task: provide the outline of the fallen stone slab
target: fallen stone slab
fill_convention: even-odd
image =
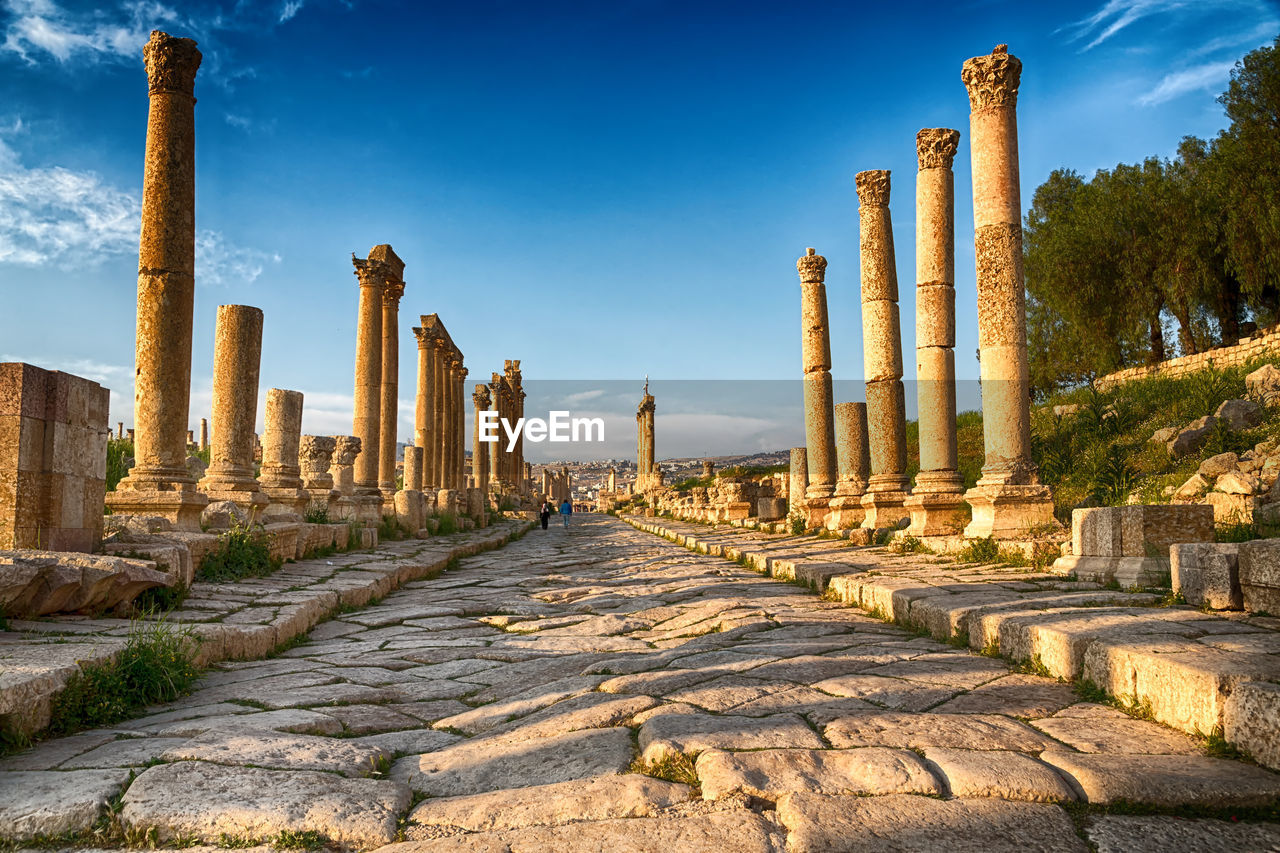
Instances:
[[[93,826],[105,809],[109,800],[121,792],[129,777],[128,770],[94,770],[60,771],[20,771],[0,772],[0,839],[19,841],[33,839],[39,836],[51,837],[87,829]]]
[[[852,750],[773,749],[734,753],[713,749],[702,752],[695,763],[704,799],[718,799],[738,791],[773,802],[787,793],[804,792],[827,794],[877,795],[899,793],[942,795],[943,789],[922,759],[910,750],[870,747]]]
[[[137,778],[123,797],[122,822],[126,827],[143,831],[154,828],[162,840],[183,836],[218,841],[223,835],[244,839],[268,839],[286,830],[294,832],[316,832],[334,841],[366,847],[389,843],[395,838],[398,815],[410,806],[410,790],[398,782],[366,779],[347,779],[334,774],[305,771],[290,772],[187,761],[149,768]]]
[[[411,755],[434,751],[464,740],[460,736],[428,729],[413,729],[408,730],[375,734],[350,739],[350,742],[378,748],[392,754]]]
[[[1088,849],[1065,812],[1059,806],[992,799],[958,799],[945,801],[927,797],[902,794],[879,797],[858,797],[795,793],[782,798],[778,804],[778,818],[788,830],[788,853],[830,853],[834,851],[856,851],[863,853],[946,850],[991,853],[1085,853]]]
[[[510,722],[491,731],[490,736],[495,737],[526,739],[554,736],[581,730],[624,726],[637,715],[660,704],[658,700],[647,696],[617,696],[612,694],[588,693],[577,697],[558,702],[532,714]]]
[[[1075,801],[1079,798],[1074,791],[1054,769],[1035,759],[1021,753],[996,750],[965,750],[935,747],[924,749],[925,757],[940,770],[947,784],[947,793],[955,797],[993,797],[1003,799],[1042,802]]]
[[[466,796],[428,799],[410,814],[411,827],[408,833],[409,840],[431,837],[421,830],[421,826],[456,828],[472,832],[555,825],[584,820],[592,821],[650,816],[661,809],[689,801],[692,790],[689,786],[660,780],[637,774],[598,777]]]
[[[377,770],[381,761],[389,760],[392,753],[379,747],[353,740],[274,732],[231,732],[212,730],[165,750],[162,757],[167,761],[206,761],[226,765],[262,767],[272,769],[322,771],[349,777],[367,776]]]
[[[414,790],[436,797],[468,795],[503,789],[526,787],[623,772],[632,760],[631,732],[623,727],[589,730],[527,741],[514,741],[498,738],[487,738],[464,741],[427,754],[403,758],[393,766],[390,776],[407,784]]]
[[[407,842],[382,848],[378,853],[601,853],[652,853],[656,851],[731,851],[735,853],[780,853],[784,848],[783,833],[771,822],[745,808],[688,817],[647,817],[586,822],[550,827],[534,827]]]
[[[826,746],[814,731],[796,714],[781,714],[763,717],[752,717],[725,715],[713,716],[702,714],[669,714],[649,718],[641,727],[639,737],[642,759],[647,762],[656,762],[674,753],[689,754],[711,749],[746,750],[787,748],[822,749]]]
[[[1142,849],[1152,851],[1194,851],[1198,853],[1243,853],[1247,851],[1280,851],[1280,826],[1274,824],[1254,823],[1158,816],[1102,816],[1092,818],[1084,830],[1089,840],[1095,845],[1098,853],[1133,853],[1137,839],[1141,839]]]
[[[852,714],[835,720],[825,726],[824,733],[833,746],[840,748],[871,746],[891,746],[912,748],[945,747],[965,749],[1009,750],[1023,752],[1036,752],[1056,746],[1051,740],[1022,723],[996,715],[964,714],[910,714],[890,712]]]
[[[1199,756],[1167,755],[1088,755],[1047,749],[1039,758],[1063,773],[1083,791],[1089,804],[1105,805],[1119,801],[1170,807],[1193,805],[1220,807],[1242,807],[1267,805],[1280,797],[1280,775],[1239,762]]]

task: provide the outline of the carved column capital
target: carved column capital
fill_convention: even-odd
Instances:
[[[362,449],[362,442],[359,436],[335,436],[335,458],[338,464],[352,465]]]
[[[802,283],[823,283],[825,272],[828,263],[825,257],[817,254],[815,248],[807,248],[806,254],[797,260],[797,269]]]
[[[993,108],[1016,106],[1022,64],[1018,58],[1008,53],[1008,45],[997,45],[992,54],[971,58],[963,64],[961,76],[969,95],[972,110],[976,112]]]
[[[888,206],[890,199],[890,170],[868,170],[856,174],[855,179],[857,194],[861,205],[869,205]]]
[[[959,131],[946,128],[926,128],[920,130],[917,135],[918,164],[920,170],[939,168],[950,170],[957,150],[960,137]]]
[[[197,48],[197,44],[193,39],[172,37],[165,33],[157,30],[151,32],[149,41],[143,48],[144,59],[149,85],[149,94],[165,92],[193,95],[195,78],[203,56]]]
[[[404,281],[392,281],[388,280],[386,283],[382,293],[383,303],[384,305],[398,308],[399,303],[404,293],[405,285]]]
[[[491,402],[489,387],[484,384],[476,384],[473,395],[473,402],[477,409],[485,410],[490,406]]]
[[[353,253],[352,260],[354,272],[358,279],[360,287],[369,287],[381,290],[387,286],[389,271],[385,263],[375,260],[356,258]]]

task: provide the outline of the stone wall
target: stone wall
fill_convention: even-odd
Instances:
[[[0,549],[10,548],[86,552],[95,551],[102,537],[106,466],[106,450],[109,392],[94,382],[62,372],[45,370],[26,363],[0,363]]]
[[[1244,365],[1267,355],[1280,354],[1280,324],[1269,329],[1260,331],[1250,338],[1242,338],[1237,345],[1211,349],[1197,354],[1172,358],[1155,365],[1147,365],[1129,368],[1100,377],[1093,382],[1097,390],[1106,390],[1131,381],[1156,376],[1178,377],[1212,367],[1220,369]]]

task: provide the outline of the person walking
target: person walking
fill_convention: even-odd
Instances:
[[[541,526],[544,531],[548,529],[549,518],[552,512],[552,508],[549,500],[544,500],[543,504],[540,510],[540,516]]]
[[[568,528],[571,514],[572,514],[572,506],[570,501],[566,497],[560,505],[559,511],[562,516],[564,528]]]

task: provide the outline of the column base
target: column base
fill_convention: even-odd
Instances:
[[[233,503],[246,514],[250,523],[260,521],[262,513],[270,503],[270,498],[257,488],[253,490],[232,488],[222,484],[215,484],[205,487],[202,480],[202,490],[207,497],[210,504],[219,502],[228,501]]]
[[[298,515],[305,515],[311,505],[311,494],[306,489],[272,486],[262,486],[261,490],[268,498],[271,504],[287,508]]]
[[[353,497],[356,514],[356,519],[368,527],[377,527],[381,524],[384,511],[382,492],[378,491],[373,494],[357,495]]]
[[[342,496],[340,492],[328,504],[329,522],[334,523],[358,521],[358,515],[356,499],[351,496]]]
[[[1036,534],[1035,528],[1046,526],[1057,527],[1058,523],[1053,514],[1054,507],[1050,488],[1044,485],[980,484],[964,494],[964,499],[972,508],[972,520],[963,532],[966,538],[1024,539]]]
[[[861,503],[862,495],[842,495],[837,493],[829,505],[829,512],[825,520],[825,525],[828,529],[835,530],[850,529],[860,526],[865,518],[866,512]]]
[[[806,528],[823,527],[827,516],[830,511],[830,503],[831,499],[828,495],[819,497],[806,498],[802,511],[806,524]]]
[[[904,508],[910,513],[911,523],[907,530],[908,535],[919,537],[928,536],[955,535],[962,530],[968,519],[964,497],[960,492],[922,493],[917,491],[912,493],[904,502]]]
[[[910,514],[904,507],[905,500],[910,496],[910,492],[897,490],[869,491],[861,498],[861,505],[865,514],[860,527],[868,529],[888,528],[893,529],[900,527],[903,521],[909,519]]]
[[[194,482],[186,483],[168,483],[169,488],[132,488],[127,479],[120,483],[116,490],[106,494],[105,503],[113,513],[167,518],[177,531],[201,532],[201,514],[210,501],[205,495],[196,490]]]

